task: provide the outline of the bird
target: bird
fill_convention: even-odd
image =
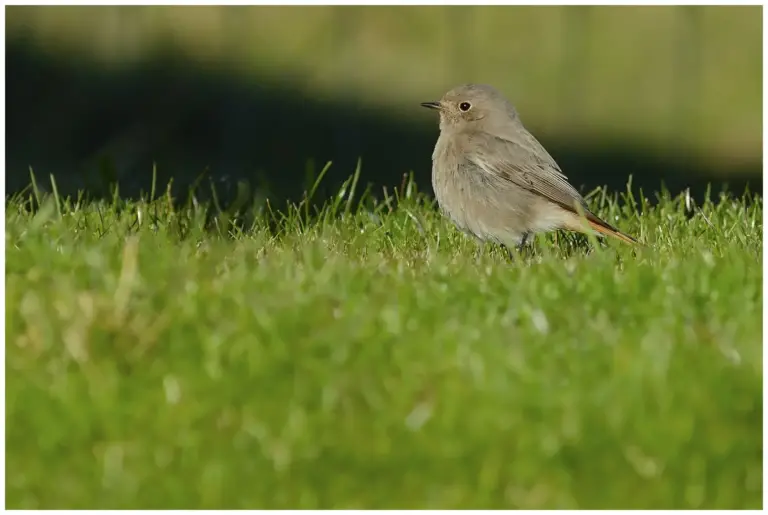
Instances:
[[[515,107],[493,86],[482,84],[462,84],[445,93],[439,101],[422,102],[421,106],[438,111],[440,132],[432,156],[432,185],[440,211],[450,219],[457,228],[483,242],[492,242],[504,246],[508,252],[514,247],[521,251],[533,234],[560,229],[584,233],[591,232],[612,237],[630,244],[637,244],[638,240],[613,226],[592,212],[581,194],[571,185],[558,164],[533,135],[525,128]]]

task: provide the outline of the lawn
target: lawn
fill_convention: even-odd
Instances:
[[[533,249],[510,260],[500,248],[480,247],[450,226],[411,182],[394,191],[364,195],[351,181],[322,207],[258,205],[237,215],[194,199],[173,204],[163,191],[137,201],[64,199],[31,191],[6,201],[6,496],[8,508],[758,508],[762,507],[762,198],[713,194],[696,212],[687,211],[682,199],[648,193],[648,199],[595,192],[589,200],[599,213],[646,244],[640,248],[558,234],[538,238]]]

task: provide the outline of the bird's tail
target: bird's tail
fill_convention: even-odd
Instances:
[[[586,220],[576,213],[572,213],[565,225],[566,229],[579,232],[585,232],[584,221],[586,221],[587,225],[596,232],[600,234],[610,236],[618,239],[626,243],[635,245],[639,243],[636,239],[622,232],[601,219],[592,213],[585,213]]]

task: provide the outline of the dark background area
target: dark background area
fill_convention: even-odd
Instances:
[[[212,179],[220,195],[227,196],[239,179],[251,183],[259,196],[278,201],[287,198],[297,199],[307,186],[308,176],[319,173],[327,161],[333,162],[316,199],[330,195],[354,172],[358,158],[362,159],[361,184],[372,184],[374,193],[401,184],[404,174],[412,171],[421,190],[430,191],[431,152],[438,134],[436,114],[420,107],[417,102],[437,99],[443,91],[462,81],[494,82],[477,72],[457,75],[467,79],[435,81],[443,86],[412,88],[425,90],[381,102],[359,95],[316,94],[298,74],[265,72],[234,73],[232,65],[216,59],[195,59],[175,40],[140,58],[119,65],[88,58],[87,52],[57,47],[53,39],[36,36],[29,12],[22,28],[6,41],[6,193],[20,192],[29,182],[29,167],[33,168],[39,184],[48,188],[48,175],[54,174],[60,192],[71,195],[83,189],[93,196],[109,195],[109,184],[118,181],[122,195],[133,196],[150,189],[154,163],[160,189],[173,177],[174,191],[181,194],[204,172],[202,196]],[[641,188],[651,200],[663,183],[674,195],[688,186],[700,198],[710,183],[716,193],[726,184],[731,192],[762,192],[761,155],[739,149],[711,157],[698,146],[670,141],[665,145],[611,130],[586,138],[579,127],[590,128],[588,122],[572,122],[570,131],[558,134],[532,107],[530,117],[521,109],[524,122],[552,154],[575,185],[585,192],[605,184],[612,191],[625,191],[630,174],[635,192]],[[9,25],[13,23],[14,11],[7,11]]]

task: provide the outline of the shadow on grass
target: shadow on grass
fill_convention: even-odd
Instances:
[[[70,57],[47,55],[25,44],[11,41],[6,48],[6,188],[8,196],[28,185],[31,166],[41,184],[53,173],[61,194],[68,195],[84,189],[91,197],[111,196],[110,184],[119,183],[121,196],[135,196],[150,189],[154,162],[157,166],[157,185],[161,190],[172,177],[174,192],[182,196],[197,179],[205,193],[211,181],[224,202],[233,195],[240,180],[256,187],[248,193],[279,203],[286,199],[297,200],[328,160],[334,162],[313,198],[321,201],[333,194],[354,171],[359,157],[362,161],[360,186],[371,184],[375,192],[401,185],[404,175],[411,170],[420,189],[430,193],[431,152],[438,132],[435,117],[426,112],[420,124],[399,120],[371,106],[353,102],[337,103],[305,96],[298,89],[239,79],[222,71],[201,69],[172,56],[161,57],[141,66],[110,69],[89,65]],[[668,160],[628,143],[611,146],[578,144],[541,138],[572,181],[585,192],[603,184],[613,191],[625,191],[630,173],[635,192],[641,188],[651,201],[663,182],[673,195],[688,186],[695,197],[701,198],[710,182],[717,193],[727,177],[730,192],[762,191],[761,163],[728,170],[709,170],[684,159]]]

